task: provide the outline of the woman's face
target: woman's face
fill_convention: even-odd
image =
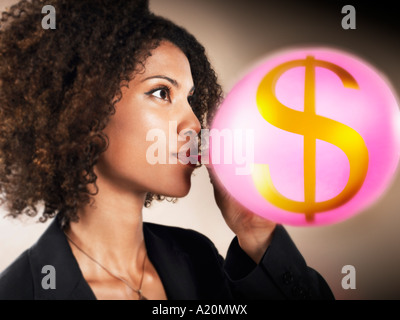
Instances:
[[[178,160],[177,154],[188,141],[195,141],[185,134],[185,132],[195,136],[200,132],[201,126],[199,121],[193,112],[189,101],[194,92],[194,86],[189,61],[181,50],[171,43],[163,41],[160,46],[153,50],[145,62],[144,71],[136,74],[133,80],[129,81],[129,88],[122,87],[122,99],[115,105],[116,113],[112,116],[108,125],[104,131],[109,138],[109,147],[101,156],[96,166],[96,173],[121,192],[151,192],[172,197],[183,197],[190,191],[190,178],[195,166],[191,164],[184,164]],[[180,139],[176,138],[180,133]]]

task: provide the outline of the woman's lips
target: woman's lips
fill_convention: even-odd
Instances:
[[[199,161],[200,163],[201,156],[199,155],[187,155],[187,153],[172,153],[173,156],[178,158],[182,164],[186,164],[195,166]]]
[[[178,159],[182,161],[183,163],[184,164],[195,165],[197,164],[199,160],[199,156],[197,155],[189,155],[189,156],[186,154],[178,154]]]
[[[182,161],[183,164],[195,165],[199,163],[200,164],[206,164],[204,165],[210,164],[211,159],[209,155],[188,155],[184,153],[172,153],[171,155],[175,158],[177,158]]]

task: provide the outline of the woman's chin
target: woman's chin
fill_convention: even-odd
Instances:
[[[167,197],[176,198],[180,198],[184,197],[189,193],[191,186],[190,184],[186,185],[176,186],[172,186],[163,192],[159,192],[158,194],[161,194],[166,196]]]

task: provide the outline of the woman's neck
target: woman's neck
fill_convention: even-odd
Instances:
[[[146,193],[139,193],[123,190],[114,184],[108,183],[99,176],[96,183],[99,188],[98,192],[94,197],[94,204],[89,204],[82,208],[78,209],[79,222],[71,222],[69,227],[66,232],[85,252],[98,261],[107,262],[107,267],[123,274],[129,270],[141,268],[145,249],[143,230],[142,210]]]

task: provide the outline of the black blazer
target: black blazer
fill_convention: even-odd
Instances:
[[[324,279],[314,270],[306,266],[306,263],[283,227],[278,225],[274,233],[272,242],[258,265],[240,248],[236,236],[231,242],[225,261],[218,253],[213,243],[206,237],[196,231],[144,222],[143,230],[148,256],[160,276],[168,299],[300,299],[334,299],[333,294]],[[57,219],[54,219],[46,231],[32,247],[24,252],[5,270],[0,275],[0,299],[97,299],[84,278]],[[54,266],[56,273],[56,289],[42,289],[42,279],[47,275],[41,271],[44,265]]]

